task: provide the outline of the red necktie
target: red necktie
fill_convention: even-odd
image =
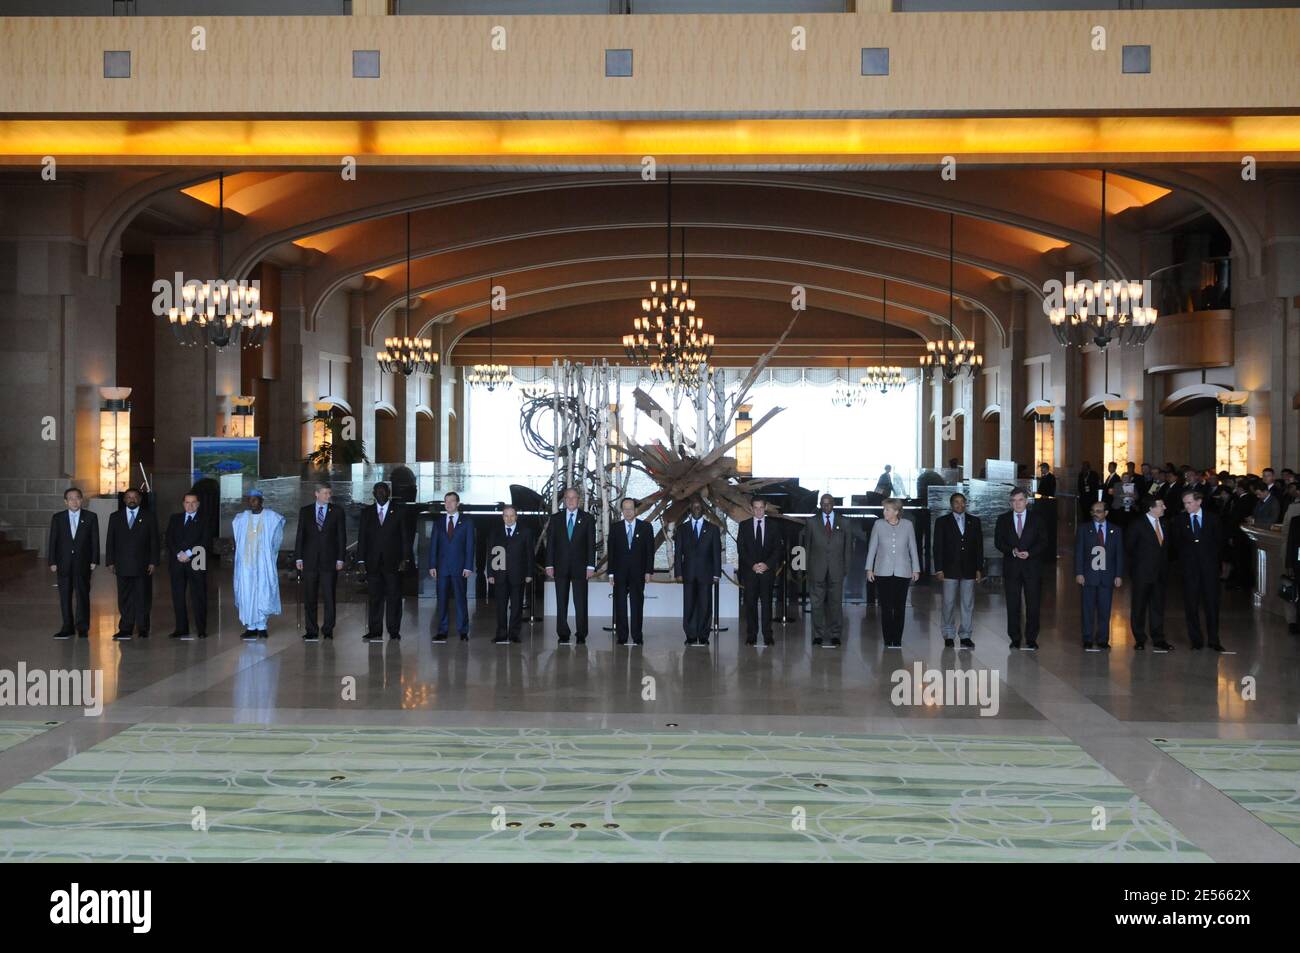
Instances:
[[[454,519],[449,516],[447,520],[447,534],[450,539],[454,535]]]
[[[829,515],[825,517],[825,526],[826,534],[829,538],[833,533],[833,528],[830,517]]]
[[[1099,524],[1097,532],[1098,540],[1099,544],[1104,547],[1105,543],[1104,531]]]

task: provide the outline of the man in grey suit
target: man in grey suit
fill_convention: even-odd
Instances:
[[[966,512],[966,498],[961,492],[950,495],[950,513],[936,520],[933,547],[933,562],[936,578],[942,582],[942,633],[946,649],[954,647],[954,635],[960,633],[961,648],[969,649],[974,647],[972,636],[975,586],[981,579],[985,567],[983,535],[979,518]],[[960,598],[960,629],[957,623],[957,606]]]
[[[834,512],[834,498],[827,492],[821,496],[818,515],[805,520],[801,542],[805,551],[807,582],[812,607],[813,645],[833,648],[841,646],[843,582],[849,567],[853,533]]]

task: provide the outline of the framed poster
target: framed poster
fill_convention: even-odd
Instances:
[[[260,437],[191,437],[191,465],[192,483],[208,477],[221,483],[222,478],[234,476],[256,479],[259,475]]]

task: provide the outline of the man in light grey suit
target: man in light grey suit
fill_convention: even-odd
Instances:
[[[805,551],[807,580],[812,605],[813,641],[814,646],[837,647],[841,645],[843,588],[843,582],[848,570],[852,545],[853,533],[834,512],[834,498],[829,493],[821,495],[818,515],[805,520],[801,541]]]

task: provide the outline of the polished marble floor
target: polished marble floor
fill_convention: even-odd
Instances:
[[[777,626],[777,646],[747,649],[734,619],[707,650],[684,647],[678,625],[648,620],[644,648],[618,648],[595,616],[588,646],[562,649],[539,623],[514,647],[490,644],[495,618],[490,604],[475,610],[470,642],[430,643],[435,603],[408,599],[402,642],[361,643],[363,604],[354,584],[345,584],[335,640],[305,645],[296,632],[293,590],[267,642],[241,643],[226,575],[211,593],[218,633],[204,642],[171,642],[170,598],[157,586],[152,639],[117,643],[111,577],[96,577],[90,640],[53,641],[58,613],[48,575],[35,571],[0,591],[0,669],[102,669],[107,707],[99,718],[68,708],[0,707],[0,855],[18,859],[57,855],[102,858],[153,856],[262,857],[279,841],[227,828],[222,843],[189,841],[191,807],[229,781],[253,827],[282,811],[306,830],[284,840],[283,852],[305,858],[364,858],[386,831],[399,840],[417,829],[439,831],[428,850],[410,849],[405,857],[678,859],[702,846],[722,857],[733,840],[766,844],[770,859],[916,859],[999,858],[1300,860],[1294,806],[1300,796],[1293,746],[1300,744],[1300,649],[1282,619],[1255,607],[1244,593],[1225,594],[1223,640],[1235,655],[1188,651],[1176,590],[1168,627],[1174,654],[1133,653],[1124,595],[1116,600],[1111,653],[1083,654],[1078,647],[1078,596],[1063,573],[1045,597],[1041,652],[1010,651],[999,590],[979,591],[974,652],[944,650],[938,631],[938,586],[915,586],[902,653],[882,650],[875,608],[850,605],[844,649],[813,649],[807,621]],[[507,816],[522,823],[485,840],[477,826],[495,792],[463,791],[464,776],[484,750],[512,759],[546,755],[527,797],[518,796],[518,779],[502,781]],[[996,710],[943,698],[896,705],[896,681],[919,668],[966,671],[997,687]],[[792,760],[821,755],[829,744],[836,752],[820,770],[855,779],[845,788],[811,790],[806,821],[817,837],[790,838],[789,804],[766,799],[769,787],[800,783]],[[661,816],[641,811],[645,781],[676,744],[702,767],[689,799],[667,794]],[[315,759],[312,781],[286,805],[259,800],[323,745],[345,755]],[[926,768],[892,753],[900,738],[939,753],[941,782],[916,799]],[[457,790],[418,813],[382,765],[394,744],[401,748],[399,771],[416,776],[417,798]],[[330,798],[350,789],[347,812],[375,810],[378,826],[332,828]],[[1126,804],[1122,827],[1085,834],[1092,806]],[[739,752],[762,751],[756,790],[731,776]],[[627,754],[614,771],[594,773],[585,751],[610,745]],[[184,765],[167,755],[198,737],[208,746],[206,758]],[[1233,757],[1225,743],[1274,746],[1267,757]],[[1005,831],[967,811],[988,808],[1018,828]],[[445,824],[469,814],[473,830],[457,841]],[[1009,784],[991,797],[983,771],[991,767]],[[994,738],[1016,755],[1001,759],[982,744]],[[582,796],[569,797],[561,780],[577,773]],[[1030,817],[1039,817],[1041,838],[1026,835]],[[764,841],[764,825],[782,826],[782,836]],[[582,732],[583,747],[566,746],[567,732]]]

